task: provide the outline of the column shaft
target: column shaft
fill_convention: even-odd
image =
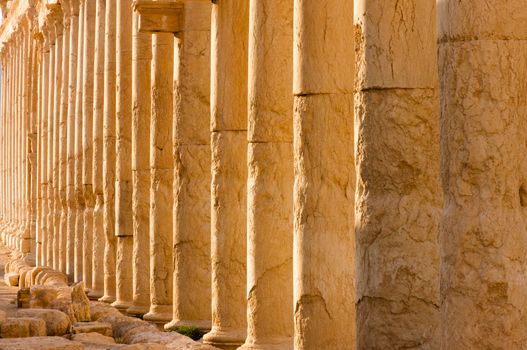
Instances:
[[[168,323],[172,317],[172,281],[173,267],[172,208],[172,195],[173,169],[172,144],[173,84],[173,71],[174,37],[172,33],[154,34],[152,41],[152,114],[150,126],[151,133],[150,140],[150,280],[151,302],[150,310],[143,319],[159,323]]]
[[[89,297],[100,299],[103,295],[104,287],[104,243],[105,239],[104,228],[104,210],[103,187],[103,130],[104,108],[104,88],[105,26],[106,2],[103,0],[97,0],[96,5],[95,41],[94,54],[94,79],[93,124],[93,171],[92,173],[93,195],[95,202],[93,217],[92,289]]]
[[[527,32],[524,25],[527,9],[521,1],[483,3],[479,2],[468,3],[449,0],[438,2],[438,44],[439,50],[441,171],[444,199],[440,237],[441,247],[441,348],[446,349],[507,349],[520,348],[527,342],[526,305],[527,289],[525,285],[527,234],[525,225],[527,200],[527,175],[526,142],[527,128],[525,120],[527,88],[525,70],[527,66]]]
[[[116,120],[115,116],[116,110],[116,0],[106,0],[105,25],[105,38],[104,81],[103,151],[103,177],[104,211],[104,228],[105,238],[104,261],[104,294],[101,300],[105,302],[111,303],[115,301],[116,284],[116,248],[115,225],[115,193],[116,145],[115,141],[116,125]]]
[[[117,237],[116,286],[116,301],[112,304],[119,309],[130,308],[133,298],[132,259],[133,247],[132,193],[131,146],[132,104],[132,86],[131,82],[132,72],[132,0],[117,1],[116,11],[116,50],[117,54],[116,67],[116,85],[117,89],[116,108],[116,171],[115,194],[115,233]]]
[[[132,95],[133,110],[132,121],[132,157],[133,191],[132,203],[134,244],[133,249],[133,305],[126,311],[130,314],[142,315],[149,311],[150,303],[150,253],[149,220],[150,198],[149,192],[150,178],[149,157],[151,98],[149,93],[151,85],[151,73],[152,45],[151,34],[139,32],[138,23],[139,18],[135,12],[133,16],[132,81],[133,90]]]
[[[248,18],[249,2],[242,0],[220,1],[212,4],[211,41],[211,198],[211,249],[212,283],[211,288],[212,302],[212,330],[204,338],[205,343],[226,347],[240,346],[245,340],[246,334],[246,187],[247,171],[247,56]]]
[[[174,172],[173,193],[174,198],[173,211],[174,268],[173,313],[172,321],[164,328],[169,329],[181,326],[192,326],[210,330],[211,324],[211,265],[210,254],[211,228],[210,223],[211,205],[210,186],[211,182],[210,165],[211,158],[210,141],[210,26],[210,19],[202,30],[187,30],[177,33],[176,40],[174,75],[174,104],[173,145]],[[205,15],[210,18],[210,2],[206,1],[186,2],[185,17],[188,22],[196,22]]]
[[[355,347],[355,296],[354,287],[355,271],[354,194],[355,184],[353,144],[354,135],[353,118],[354,44],[349,34],[353,32],[353,0],[327,0],[315,2],[295,0],[294,17],[294,130],[294,156],[295,174],[294,197],[294,285],[295,349],[346,349]]]
[[[421,347],[439,349],[439,252],[437,239],[442,198],[439,179],[438,107],[435,32],[435,1],[409,1],[402,6],[394,0],[362,0],[355,7],[358,61],[357,83],[358,91],[355,98],[355,108],[357,139],[357,217],[355,226],[357,238],[357,300],[357,344],[359,349],[388,348],[407,348],[419,343]],[[405,26],[411,27],[412,31],[400,31]]]

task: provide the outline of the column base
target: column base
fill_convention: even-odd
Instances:
[[[241,346],[245,342],[246,334],[246,329],[228,329],[217,327],[213,327],[211,331],[203,336],[203,344],[211,345],[225,350],[234,350]]]
[[[294,350],[294,342],[293,337],[281,337],[279,338],[274,338],[264,339],[260,341],[248,343],[247,342],[237,349],[242,350]]]
[[[90,300],[97,301],[102,298],[103,294],[103,292],[101,291],[95,291],[93,290],[88,293],[88,297]]]
[[[100,297],[98,301],[110,304],[114,303],[116,301],[115,297],[109,296],[105,296],[107,295]]]
[[[126,315],[126,310],[132,305],[131,302],[122,301],[120,300],[116,300],[110,305],[116,308],[117,310]]]
[[[142,317],[149,312],[149,306],[133,305],[126,310],[127,314],[132,315],[130,316]]]
[[[165,323],[164,330],[167,331],[173,331],[177,329],[179,327],[194,327],[204,331],[210,331],[211,329],[211,321],[205,320],[188,321],[182,320],[177,320],[173,319],[173,320],[166,324]]]
[[[172,309],[172,305],[151,305],[149,312],[143,316],[143,320],[149,321],[158,325],[163,325],[171,321],[173,314]]]

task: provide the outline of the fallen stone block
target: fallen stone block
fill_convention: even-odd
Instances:
[[[93,332],[89,333],[80,333],[72,335],[72,336],[71,340],[76,341],[83,343],[85,345],[99,344],[103,345],[116,344],[115,340],[111,337],[103,335],[99,333],[96,333]]]
[[[17,312],[17,316],[22,317],[26,317],[37,318],[41,319],[45,322],[46,326],[46,331],[48,336],[62,336],[68,332],[70,327],[70,321],[69,317],[65,313],[58,310],[50,309],[28,309],[24,310],[20,310]]]
[[[31,338],[20,338],[0,339],[0,350],[85,350],[85,347],[80,342],[71,341],[61,337],[33,337]]]
[[[103,322],[79,322],[72,325],[72,334],[87,333],[98,333],[110,337],[112,336],[112,328],[111,324]]]
[[[19,278],[19,274],[17,273],[6,273],[4,276],[5,283],[10,286],[18,286]]]
[[[17,291],[17,307],[20,308],[29,308],[30,306],[30,289],[28,288],[22,288]]]
[[[38,318],[33,318],[25,317],[23,318],[8,318],[4,321],[0,327],[0,336],[3,338],[18,338],[25,337],[46,336],[46,325],[43,320]]]
[[[39,285],[31,287],[30,292],[30,308],[47,309],[54,309],[59,310],[65,313],[69,316],[72,323],[77,322],[90,321],[90,302],[85,293],[84,292],[84,285],[82,282],[72,286],[74,287],[49,285],[43,286]]]
[[[123,345],[111,347],[110,350],[168,350],[169,348],[164,345],[160,344],[150,343],[147,343],[143,344],[137,344]]]
[[[96,321],[101,319],[102,318],[112,315],[122,315],[117,309],[106,303],[102,302],[97,302],[93,301],[91,302],[90,303],[90,315],[91,321]]]

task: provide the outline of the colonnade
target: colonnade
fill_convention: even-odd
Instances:
[[[0,1],[4,16],[1,33],[0,207],[1,237],[12,250],[31,264],[60,270],[73,282],[84,281],[89,296],[170,329],[190,325],[207,331],[203,342],[226,349],[270,349],[507,348],[520,348],[526,341],[526,240],[524,220],[527,192],[524,176],[525,125],[521,117],[527,102],[525,78],[525,8],[519,1],[493,5],[493,16],[489,19],[487,5],[454,1],[390,0],[221,0],[137,1],[125,0]]]

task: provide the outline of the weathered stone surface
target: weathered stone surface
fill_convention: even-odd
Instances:
[[[98,333],[110,337],[112,336],[112,325],[108,323],[104,322],[78,322],[72,325],[72,334],[87,333]]]
[[[29,308],[30,306],[30,289],[28,288],[22,288],[24,289],[19,289],[17,292],[17,307],[20,308]]]
[[[48,336],[61,336],[65,334],[69,331],[70,324],[70,320],[68,316],[63,312],[57,310],[43,309],[29,309],[25,310],[18,310],[17,317],[28,317],[41,319],[45,322],[46,326],[46,332]]]
[[[71,338],[74,341],[80,342],[84,344],[115,344],[115,339],[110,336],[106,336],[97,332],[91,332],[87,333],[81,333],[73,334]]]
[[[117,309],[106,303],[100,302],[91,302],[90,305],[90,317],[91,321],[98,321],[98,320],[107,316],[114,315],[122,315]]]
[[[85,321],[90,321],[90,303],[84,291],[84,283],[78,283],[72,287],[62,286],[35,286],[31,287],[30,296],[30,308],[45,309],[57,309],[67,314],[70,318],[72,322]]]
[[[41,318],[24,317],[18,318],[7,318],[0,326],[0,337],[5,338],[36,337],[42,336],[46,336],[46,323]]]
[[[72,350],[84,350],[85,348],[81,343],[68,340],[62,337],[33,337],[31,338],[22,338],[4,339],[0,339],[0,350]]]
[[[4,280],[7,285],[12,286],[18,286],[19,280],[19,274],[17,273],[6,273],[4,276]]]
[[[115,346],[111,348],[109,349],[111,350],[143,350],[166,350],[170,349],[165,345],[152,343],[153,344],[146,343],[144,344],[135,344],[127,345]]]
[[[72,310],[75,320],[80,321],[90,321],[90,302],[85,292],[84,283],[78,283],[72,287],[71,294]]]

